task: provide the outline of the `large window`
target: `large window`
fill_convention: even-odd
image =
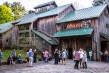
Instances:
[[[86,28],[91,26],[91,20],[85,20],[83,21],[82,22],[82,27],[85,27]]]

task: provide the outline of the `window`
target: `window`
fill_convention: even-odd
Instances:
[[[19,42],[22,44],[29,44],[29,32],[24,32],[26,33],[20,33],[19,36]]]
[[[19,30],[29,30],[29,25],[22,25],[24,26],[19,26]]]
[[[67,24],[65,23],[63,23],[61,24],[62,30],[66,30],[67,28]]]
[[[91,20],[85,20],[83,21],[82,22],[82,27],[86,27],[86,28],[91,26]]]

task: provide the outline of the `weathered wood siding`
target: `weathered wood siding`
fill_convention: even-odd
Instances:
[[[82,22],[85,20],[80,20],[82,21],[76,21],[72,22],[62,23],[62,26],[61,24],[57,24],[56,26],[56,30],[59,31],[67,29],[75,29],[84,28],[82,25]],[[95,18],[93,19],[88,19],[86,20],[91,20],[91,26],[90,27],[94,28],[95,22],[96,21]],[[84,27],[86,28],[88,27]]]
[[[2,34],[0,34],[0,50],[2,47]]]
[[[50,35],[54,35],[55,32],[56,34],[56,28],[55,30],[56,26],[55,28],[56,20],[56,16],[50,16],[52,17],[48,17],[39,19],[38,23],[37,24],[37,30],[44,32]]]
[[[2,48],[5,48],[11,46],[12,40],[12,29],[11,29],[6,32],[2,33]]]
[[[12,28],[12,45],[17,45],[18,32],[18,27],[14,24]]]
[[[62,18],[68,14],[70,12],[74,10],[72,6],[73,5],[69,5],[69,7],[65,9],[65,10],[58,14],[57,19],[58,20]]]
[[[96,46],[97,44],[96,49],[97,47],[97,53],[96,51],[97,55],[97,59],[101,58],[100,57],[101,45],[100,37],[100,33],[104,33],[108,35],[109,35],[109,28],[106,27],[106,25],[109,25],[109,14],[108,10],[106,9],[108,8],[106,8],[99,18],[96,20],[95,24],[96,24],[94,28],[95,34],[94,32],[94,37],[97,43]],[[108,13],[106,14],[105,10],[106,11],[108,12]],[[109,48],[109,46],[106,47]]]

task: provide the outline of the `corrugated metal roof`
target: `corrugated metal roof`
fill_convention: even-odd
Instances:
[[[46,41],[52,45],[58,45],[58,43],[53,40],[40,32],[36,30],[32,30],[32,32],[36,34],[40,37],[44,39]]]
[[[72,4],[68,4],[63,6],[62,6],[54,8],[54,9],[41,13],[35,13],[37,14],[33,13],[29,14],[24,17],[19,19],[20,22],[16,25],[19,25],[29,23],[34,21],[38,19],[39,18],[50,16],[59,14],[61,12],[66,8]]]
[[[61,19],[56,22],[59,23],[72,21],[76,21],[79,20],[92,18],[99,17],[103,11],[106,7],[108,5],[102,5],[100,6],[92,7],[79,10],[73,11],[71,12]]]
[[[52,37],[57,37],[58,38],[63,37],[76,36],[91,35],[93,31],[93,28],[81,28],[79,29],[67,30],[62,31],[55,33],[56,34]]]
[[[7,31],[12,28],[12,26],[11,22],[7,22],[9,23],[1,24],[0,25],[0,33],[3,33]]]
[[[109,40],[109,35],[102,33],[100,33],[100,35],[108,40]]]

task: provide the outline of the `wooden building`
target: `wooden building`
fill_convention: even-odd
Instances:
[[[12,33],[12,25],[10,21],[9,23],[1,24],[0,25],[0,49],[3,49],[10,46],[11,45]]]
[[[103,51],[108,50],[109,52],[109,47],[108,43],[109,39],[109,10],[107,6],[108,5],[102,5],[100,6],[93,7],[77,10],[71,12],[61,19],[57,21],[57,26],[56,24],[57,32],[53,37],[57,38],[59,41],[59,49],[66,48],[68,51],[70,60],[72,58],[73,52],[76,49],[81,49],[79,48],[86,50],[88,55],[90,50],[94,51],[93,52],[93,59],[95,60],[99,60],[100,56],[100,52],[105,52]]]
[[[15,26],[18,31],[17,44],[18,46],[27,48],[32,47],[36,48],[42,51],[45,51],[43,50],[47,49],[51,52],[53,52],[52,50],[56,48],[58,44],[58,42],[55,38],[51,37],[56,33],[56,24],[57,20],[61,19],[62,18],[68,14],[70,12],[75,10],[72,4],[69,4],[61,6],[58,7],[56,3],[54,2],[56,1],[53,1],[39,5],[35,7],[34,6],[35,11],[31,11],[30,14],[27,15],[22,18],[19,19],[13,22],[13,24],[17,25]]]

